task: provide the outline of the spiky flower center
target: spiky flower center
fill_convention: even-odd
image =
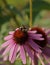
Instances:
[[[42,38],[44,38],[44,40],[34,40],[40,47],[44,48],[46,46],[47,42],[47,36],[44,31],[40,28],[36,27],[35,27],[30,30],[36,30],[37,32],[37,34],[42,34]]]
[[[28,38],[27,29],[22,27],[19,28],[19,29],[14,32],[14,39],[16,43],[20,44],[21,45],[26,43],[24,42],[26,42]]]

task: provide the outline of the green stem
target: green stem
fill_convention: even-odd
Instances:
[[[32,27],[32,0],[30,0],[30,21],[29,26]]]

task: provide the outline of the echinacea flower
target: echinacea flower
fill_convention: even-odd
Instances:
[[[35,31],[31,30],[31,28],[27,29],[24,25],[23,27],[18,28],[14,31],[9,32],[9,33],[10,34],[3,39],[7,42],[5,42],[1,45],[1,49],[5,48],[5,50],[2,55],[4,58],[5,61],[8,57],[9,59],[9,60],[12,64],[14,62],[18,54],[19,54],[21,59],[24,65],[25,63],[26,65],[26,59],[25,50],[33,61],[34,59],[34,54],[33,54],[31,49],[35,49],[33,50],[37,52],[37,53],[41,53],[40,45],[36,42],[38,41],[42,41],[45,39],[46,41],[45,36],[45,34],[43,39],[42,36],[43,36],[41,32],[41,34],[37,34],[37,30],[33,30]],[[44,44],[44,46],[42,45],[43,48],[46,44]],[[36,39],[37,41],[35,42]]]
[[[43,28],[35,27],[34,28],[30,29],[34,31],[34,30],[38,31],[35,33],[40,34],[43,36],[41,37],[45,39],[43,40],[32,40],[38,45],[39,45],[42,52],[41,54],[36,52],[37,51],[33,50],[32,51],[34,54],[34,60],[32,60],[32,65],[38,65],[38,63],[36,62],[38,62],[37,58],[41,61],[42,65],[46,65],[45,64],[43,60],[45,59],[48,63],[47,65],[50,65],[50,59],[49,61],[50,57],[50,29],[47,30]]]

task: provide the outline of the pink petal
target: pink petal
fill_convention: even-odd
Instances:
[[[34,65],[38,65],[38,59],[36,55],[36,52],[34,52]]]
[[[29,37],[32,39],[40,40],[44,40],[44,37],[43,39],[41,34],[29,34]]]
[[[11,38],[10,40],[6,42],[1,45],[1,48],[4,48],[10,44],[14,42],[13,41]]]
[[[30,33],[29,35],[33,36],[32,35],[35,37],[35,36],[42,37],[42,34],[36,34]]]
[[[30,40],[28,40],[28,44],[36,51],[40,53],[42,52],[40,49],[40,48],[34,41]]]
[[[2,55],[2,56],[6,55],[13,46],[15,44],[11,43],[5,50]]]
[[[43,54],[43,56],[48,63],[50,64],[50,59],[49,61],[50,57],[49,59],[46,55]]]
[[[20,56],[22,60],[23,64],[26,64],[26,58],[24,48],[23,46],[20,46]]]
[[[28,54],[31,58],[33,61],[34,59],[34,54],[32,53],[30,48],[26,45],[24,45],[24,47]]]
[[[34,31],[28,31],[28,33],[33,33],[33,34],[37,32],[36,30]]]
[[[8,59],[8,55],[5,55],[3,59],[5,61],[9,60]]]
[[[16,44],[13,44],[15,45],[11,48],[9,56],[9,61],[11,61],[12,57]]]
[[[44,38],[41,38],[30,36],[29,39],[41,40],[44,40]]]
[[[9,35],[5,37],[4,36],[4,40],[8,40],[14,37],[12,36],[14,35]]]
[[[15,29],[18,30],[20,28]]]
[[[32,64],[30,65],[35,65],[33,59],[31,62]]]
[[[42,65],[45,65],[39,54],[37,53],[36,55],[40,61]]]
[[[13,52],[11,60],[11,63],[15,63],[14,62],[16,58],[16,54],[18,53],[18,46],[17,44]]]
[[[10,35],[14,34],[14,31],[10,31],[9,34],[12,34]]]

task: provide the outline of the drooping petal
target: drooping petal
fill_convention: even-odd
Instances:
[[[36,55],[36,52],[34,52],[34,60],[32,60],[32,65],[38,65],[38,59]]]
[[[40,49],[40,48],[34,41],[30,40],[29,39],[28,43],[34,50],[40,53],[42,52]]]
[[[5,42],[1,45],[1,49],[4,48],[10,44],[14,42],[13,41],[11,38],[9,41]]]
[[[2,55],[2,56],[6,55],[13,46],[15,44],[11,43],[5,50]]]
[[[50,47],[45,47],[43,50],[43,54],[44,54],[49,57],[50,57]]]
[[[13,54],[11,59],[11,63],[15,63],[14,62],[16,58],[16,54],[17,54],[19,50],[18,51],[18,46],[17,44],[13,52]]]
[[[28,33],[33,33],[33,34],[37,32],[36,30],[34,31],[28,31]]]
[[[35,36],[42,37],[42,34],[37,34],[33,33],[35,34],[31,33],[29,35],[33,36],[31,35]]]
[[[9,35],[5,37],[4,36],[4,40],[8,40],[14,37],[12,36],[14,35]]]
[[[16,29],[16,30],[17,31],[19,28]]]
[[[14,33],[14,31],[10,31],[9,34],[13,35]]]
[[[47,62],[48,63],[50,64],[50,59],[49,61],[50,58],[48,57],[44,54],[43,55],[43,56]]]
[[[38,65],[38,59],[36,55],[36,52],[34,52],[34,65]]]
[[[16,44],[13,44],[15,45],[11,48],[9,56],[9,61],[11,61],[12,57]]]
[[[31,58],[33,60],[34,60],[34,56],[32,52],[31,53],[31,49],[27,46],[29,45],[24,45],[24,47],[28,54]]]
[[[36,55],[40,61],[42,65],[45,65],[43,61],[40,56],[40,54],[36,53]]]
[[[8,55],[5,55],[3,59],[5,61],[9,60],[8,59]]]
[[[20,46],[20,56],[22,60],[23,64],[26,64],[26,58],[24,48],[23,46]]]
[[[40,40],[44,40],[44,37],[43,39],[41,34],[29,34],[29,36],[31,39]]]
[[[37,64],[34,64],[34,60],[32,60],[31,63],[31,65],[35,65]]]

